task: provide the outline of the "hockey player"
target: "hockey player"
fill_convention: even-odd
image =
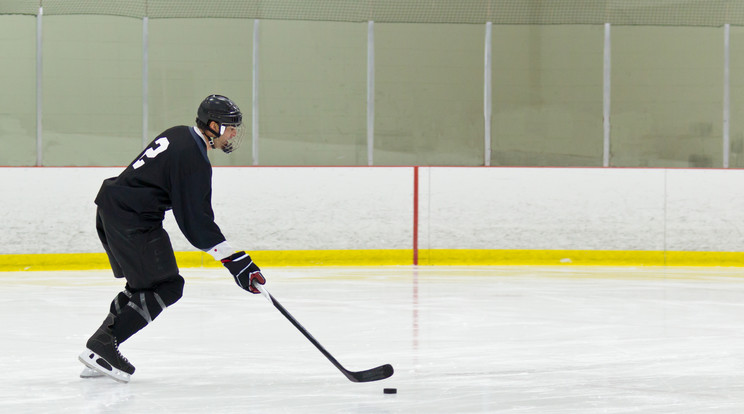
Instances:
[[[206,151],[217,148],[229,154],[238,147],[245,132],[241,112],[236,104],[225,96],[211,95],[202,101],[197,110],[196,126],[177,126],[164,131],[148,145],[119,176],[104,180],[95,200],[97,207],[96,229],[107,255],[115,277],[126,279],[125,288],[111,302],[109,313],[103,323],[89,339],[79,359],[86,367],[80,377],[107,375],[120,382],[128,382],[135,369],[119,351],[118,346],[152,321],[166,308],[181,299],[185,280],[180,276],[170,239],[162,225],[165,212],[172,209],[179,228],[190,243],[223,263],[240,287],[253,293],[259,293],[252,283],[265,284],[265,279],[259,268],[244,251],[236,252],[230,245],[215,222],[211,202],[211,187],[212,169]]]

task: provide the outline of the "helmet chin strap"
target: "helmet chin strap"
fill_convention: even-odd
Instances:
[[[219,137],[221,134],[216,131],[212,129],[210,125],[205,126],[207,127],[208,131],[212,133],[216,137],[211,137],[207,136],[209,143],[212,148],[212,149],[216,149],[216,147],[214,143],[214,139]]]

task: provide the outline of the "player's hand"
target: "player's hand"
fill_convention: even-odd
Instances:
[[[255,294],[261,293],[253,286],[253,282],[263,285],[266,281],[259,268],[244,251],[239,251],[221,260],[224,266],[228,269],[235,279],[236,283],[243,289]]]

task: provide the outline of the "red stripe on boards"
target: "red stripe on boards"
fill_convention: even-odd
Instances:
[[[419,192],[418,190],[419,186],[419,167],[414,165],[413,202],[413,265],[418,265],[418,216]]]

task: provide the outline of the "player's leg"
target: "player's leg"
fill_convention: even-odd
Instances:
[[[150,288],[138,290],[133,288],[126,305],[120,308],[118,313],[111,312],[101,326],[86,343],[86,349],[80,356],[80,360],[88,367],[103,373],[121,382],[128,382],[135,369],[133,365],[121,354],[118,348],[119,344],[123,342],[155,319],[164,309],[177,301],[182,295],[184,281],[181,276],[176,276]],[[121,293],[114,301],[125,295]]]
[[[114,331],[120,344],[151,322],[167,307],[178,301],[182,296],[184,280],[179,274],[173,250],[167,233],[161,228],[156,228],[138,235],[135,239],[140,238],[135,244],[138,251],[127,253],[128,260],[123,264],[124,274],[127,279],[126,304],[120,295],[120,309],[117,313],[117,318]]]
[[[117,315],[120,313],[122,308],[128,305],[129,299],[132,295],[132,294],[127,284],[124,291],[120,292],[112,301],[110,307],[110,314]],[[86,365],[80,374],[80,378],[97,378],[105,376],[104,374],[96,370],[89,368]],[[119,344],[124,341],[118,340]]]
[[[80,356],[80,360],[87,366],[104,373],[121,382],[127,382],[135,368],[120,354],[117,346],[153,320],[168,306],[172,305],[181,297],[184,283],[183,279],[178,273],[174,254],[167,234],[161,227],[147,230],[131,231],[107,220],[104,215],[99,214],[99,235],[106,249],[116,276],[117,272],[127,278],[127,288],[112,301],[109,314],[102,325],[88,341],[86,350]]]

